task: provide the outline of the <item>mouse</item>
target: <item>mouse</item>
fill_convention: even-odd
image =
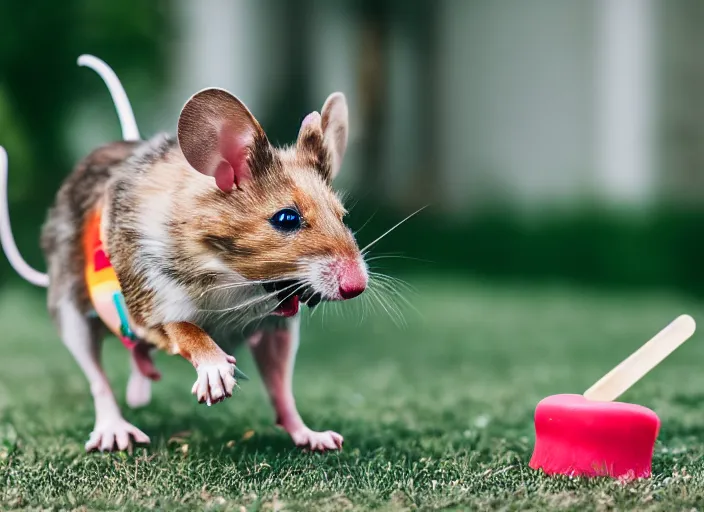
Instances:
[[[83,55],[78,63],[97,72],[109,89],[121,123],[123,139],[102,145],[82,159],[62,183],[43,225],[40,242],[48,272],[35,271],[22,258],[12,237],[7,200],[8,154],[0,148],[1,191],[0,234],[4,251],[15,270],[30,283],[47,288],[47,308],[62,340],[87,378],[94,403],[95,422],[84,448],[88,451],[130,451],[134,443],[149,443],[149,436],[125,419],[101,364],[101,344],[110,331],[118,336],[130,353],[131,372],[125,401],[132,408],[147,406],[151,398],[151,383],[161,377],[151,357],[156,350],[180,356],[193,366],[196,378],[191,390],[199,403],[214,405],[232,396],[241,376],[230,346],[248,345],[275,412],[276,424],[285,429],[295,445],[310,451],[341,450],[344,438],[334,430],[311,430],[298,412],[291,384],[300,336],[301,307],[315,308],[322,301],[345,301],[360,296],[368,286],[369,270],[352,231],[345,223],[346,208],[332,184],[341,169],[348,142],[348,106],[344,93],[329,94],[321,109],[303,117],[296,140],[288,146],[274,146],[246,104],[225,89],[213,87],[196,92],[185,103],[179,115],[175,135],[161,133],[142,139],[126,94],[114,71],[98,57]]]

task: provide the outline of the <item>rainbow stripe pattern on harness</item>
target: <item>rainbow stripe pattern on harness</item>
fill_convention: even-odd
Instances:
[[[89,217],[85,225],[83,239],[86,268],[85,275],[89,296],[96,314],[111,332],[116,335],[127,349],[132,350],[141,341],[134,333],[130,327],[129,315],[119,281],[106,253],[101,237],[101,209],[96,209]],[[235,365],[234,375],[237,380],[250,380],[247,376]]]
[[[101,209],[96,209],[89,217],[86,223],[83,236],[85,263],[85,277],[89,296],[97,315],[111,332],[117,336],[126,348],[132,350],[139,340],[129,326],[129,318],[127,309],[118,279],[105,251],[100,232],[101,216]]]

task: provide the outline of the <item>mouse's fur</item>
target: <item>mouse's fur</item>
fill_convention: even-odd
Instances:
[[[226,91],[209,89],[191,98],[179,121],[179,140],[161,134],[148,141],[115,142],[95,150],[78,165],[60,189],[43,230],[41,244],[46,257],[49,279],[48,306],[63,339],[90,381],[96,409],[96,425],[86,448],[126,449],[131,439],[145,443],[149,439],[122,417],[99,361],[99,346],[106,329],[89,314],[92,308],[84,277],[85,259],[82,243],[84,225],[96,208],[102,208],[101,234],[124,294],[133,329],[143,341],[135,354],[128,392],[129,405],[144,405],[149,399],[150,364],[149,349],[155,347],[182,355],[194,365],[199,376],[192,389],[200,401],[212,403],[230,396],[235,385],[233,360],[210,336],[219,329],[228,335],[248,340],[277,414],[277,419],[298,445],[320,450],[341,448],[342,436],[333,432],[313,432],[305,426],[296,409],[291,388],[293,364],[298,343],[298,301],[341,300],[360,293],[367,284],[367,267],[351,232],[343,223],[345,209],[330,185],[340,167],[347,140],[347,108],[342,94],[331,95],[320,114],[310,114],[303,122],[297,142],[289,148],[275,149],[247,109]],[[302,215],[301,228],[289,233],[274,228],[269,221],[278,210],[293,207]],[[270,315],[283,310],[289,318]]]

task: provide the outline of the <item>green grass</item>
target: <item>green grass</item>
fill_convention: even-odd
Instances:
[[[549,478],[527,468],[533,441],[532,413],[538,400],[553,393],[580,392],[682,311],[703,319],[704,304],[660,293],[611,294],[556,288],[493,286],[472,282],[413,281],[420,293],[412,299],[420,314],[406,312],[408,327],[398,328],[381,313],[367,316],[363,324],[352,315],[316,315],[306,320],[294,384],[300,410],[311,427],[336,429],[345,436],[345,450],[339,454],[308,454],[296,452],[285,434],[271,426],[272,414],[248,353],[237,353],[241,367],[251,378],[230,401],[210,408],[196,404],[189,392],[195,373],[184,360],[163,355],[157,359],[165,378],[155,386],[153,404],[140,411],[125,410],[127,418],[151,436],[152,445],[133,454],[84,454],[82,447],[94,419],[86,381],[56,335],[43,308],[43,296],[23,287],[0,295],[0,509],[20,508],[276,510],[527,509],[690,509],[704,506],[704,344],[700,333],[622,398],[654,408],[664,422],[656,448],[653,479],[627,485],[608,480]],[[119,396],[123,398],[128,366],[126,354],[117,341],[109,339],[104,353],[107,370]]]

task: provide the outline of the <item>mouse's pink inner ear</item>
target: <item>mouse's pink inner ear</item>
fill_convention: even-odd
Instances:
[[[206,175],[214,177],[218,187],[225,192],[231,191],[235,186],[239,187],[253,176],[249,164],[249,156],[255,145],[257,138],[267,139],[261,127],[243,103],[225,90],[213,88],[201,91],[190,98],[182,109],[178,122],[178,141],[185,158],[194,169]]]

